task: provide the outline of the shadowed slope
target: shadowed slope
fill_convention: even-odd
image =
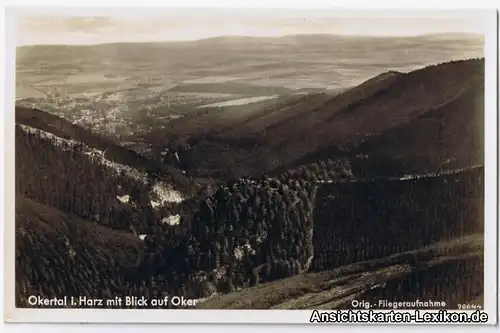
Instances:
[[[124,278],[128,270],[138,265],[142,255],[142,243],[139,238],[130,233],[113,230],[79,218],[73,215],[61,212],[51,207],[34,202],[17,194],[16,204],[16,305],[25,307],[27,296],[34,295],[51,297],[58,296],[76,296],[109,297],[128,294],[128,285]]]
[[[370,142],[371,137],[402,126],[401,132],[407,132],[408,139],[418,132],[417,138],[423,138],[426,133],[423,126],[417,126],[417,119],[431,119],[440,115],[454,113],[458,120],[448,123],[443,119],[436,131],[444,137],[449,133],[457,133],[461,128],[457,126],[471,119],[478,119],[472,123],[477,124],[484,115],[483,101],[484,97],[484,59],[451,62],[428,67],[403,75],[396,76],[394,82],[387,88],[381,89],[366,98],[352,100],[339,110],[338,104],[343,95],[334,98],[318,112],[323,114],[322,121],[310,126],[301,127],[300,131],[284,130],[282,132],[290,131],[295,138],[291,138],[285,143],[277,147],[277,153],[283,157],[282,163],[302,163],[306,161],[315,160],[318,155],[327,155],[330,148],[334,153],[340,148],[349,150],[364,142]],[[473,138],[469,137],[463,141],[457,140],[455,144],[447,149],[455,152],[461,150],[461,154],[469,157],[476,154],[468,140]],[[428,156],[427,144],[411,145],[407,148],[409,154]],[[366,155],[372,152],[368,149],[361,149]],[[404,142],[400,142],[399,149],[406,147]],[[436,149],[438,151],[444,147],[441,143]],[[477,142],[471,145],[477,149]],[[453,136],[447,140],[449,144],[452,140]],[[459,107],[458,114],[453,112]]]
[[[379,259],[361,262],[320,273],[308,273],[250,288],[246,290],[211,299],[201,304],[198,308],[213,309],[326,309],[349,308],[352,299],[369,301],[373,304],[378,304],[378,298],[393,301],[424,299],[432,299],[447,302],[446,308],[456,309],[458,304],[475,300],[482,294],[483,268],[483,235],[472,235],[465,237],[440,243],[413,251],[402,253]]]
[[[74,140],[94,149],[101,150],[106,158],[117,163],[123,164],[142,171],[155,178],[160,178],[172,184],[182,192],[188,195],[193,193],[194,184],[190,179],[183,175],[181,171],[154,161],[118,145],[112,140],[91,132],[60,117],[38,110],[34,110],[22,107],[16,107],[16,124],[24,125],[36,128],[52,134],[61,138]]]
[[[264,112],[254,111],[236,121],[239,116],[232,115],[225,129],[223,116],[202,116],[205,128],[202,135],[184,133],[183,143],[178,151],[184,167],[192,176],[211,177],[228,180],[244,176],[260,177],[264,173],[279,173],[300,165],[312,163],[324,159],[363,154],[375,158],[361,163],[366,166],[383,158],[397,160],[400,169],[408,169],[408,165],[415,164],[420,171],[435,171],[441,168],[463,167],[482,163],[482,152],[484,113],[484,58],[437,64],[407,73],[387,72],[379,75],[339,94],[310,94],[264,108]],[[163,142],[156,132],[154,142]],[[218,119],[213,128],[210,119]],[[181,126],[183,119],[179,119],[177,123]]]

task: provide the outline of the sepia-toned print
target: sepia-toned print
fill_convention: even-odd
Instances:
[[[381,309],[465,310],[484,309],[485,165],[485,27],[480,15],[474,11],[445,11],[289,10],[165,9],[153,10],[49,11],[15,14],[15,307],[20,308],[59,309],[278,309],[286,310]]]

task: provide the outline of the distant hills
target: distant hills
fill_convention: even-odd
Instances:
[[[367,40],[380,39],[393,40],[398,39],[402,40],[421,39],[484,39],[484,35],[476,33],[445,33],[427,34],[412,36],[387,36],[355,35],[330,34],[326,33],[318,33],[316,34],[300,34],[277,36],[258,36],[230,35],[211,37],[196,40],[182,41],[160,41],[150,42],[146,41],[141,43],[131,42],[121,42],[101,44],[95,44],[98,46],[107,46],[120,44],[125,45],[147,45],[162,44],[170,46],[178,45],[179,46],[190,46],[198,44],[217,44],[219,45],[227,43],[231,44],[244,43],[288,42],[310,43],[314,44],[319,41],[323,43],[328,40],[336,41],[343,40]],[[62,47],[89,46],[87,45],[69,45],[45,44],[43,45],[26,45],[18,46],[18,49],[37,47]]]
[[[72,70],[91,72],[98,69],[101,74],[112,68],[115,74],[129,76],[140,69],[140,73],[149,70],[153,73],[175,77],[179,75],[197,75],[203,73],[213,75],[244,75],[255,76],[262,71],[252,67],[256,65],[273,64],[267,71],[285,73],[292,69],[310,78],[312,74],[326,74],[325,70],[337,67],[351,69],[350,64],[363,67],[352,67],[359,70],[364,68],[373,69],[391,68],[400,69],[409,67],[414,68],[427,64],[483,56],[484,36],[471,34],[392,37],[348,36],[318,34],[316,35],[298,35],[278,37],[254,37],[224,36],[195,41],[173,42],[119,43],[95,45],[45,45],[21,46],[16,49],[17,67],[25,71],[37,71],[48,66],[53,74],[66,74]],[[31,68],[34,63],[40,65]]]

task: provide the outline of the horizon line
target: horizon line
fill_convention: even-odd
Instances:
[[[243,38],[266,39],[277,39],[289,37],[312,36],[346,37],[382,39],[387,38],[412,38],[453,35],[485,37],[485,33],[473,32],[441,32],[421,34],[401,35],[356,34],[342,33],[313,33],[295,34],[273,35],[266,36],[256,35],[219,35],[208,37],[193,39],[183,39],[140,41],[122,41],[99,43],[89,43],[67,44],[50,43],[32,44],[17,44],[15,48],[43,46],[51,46],[55,47],[60,46],[99,46],[121,44],[158,44],[181,43],[194,43],[221,38]]]

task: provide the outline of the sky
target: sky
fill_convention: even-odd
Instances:
[[[482,18],[485,12],[470,10],[352,10],[327,9],[320,10],[222,9],[142,9],[138,8],[116,9],[46,9],[19,12],[7,11],[13,25],[17,45],[58,44],[76,45],[122,42],[186,41],[221,36],[274,36],[323,33],[347,35],[408,36],[437,33],[485,33]]]

